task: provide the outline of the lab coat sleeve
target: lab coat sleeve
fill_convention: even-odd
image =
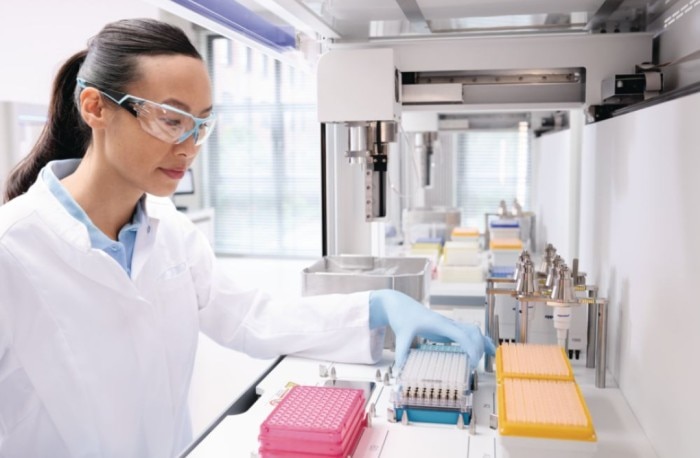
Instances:
[[[9,319],[9,311],[5,308],[10,306],[8,299],[5,293],[0,301],[0,368],[3,368],[3,360],[11,342],[11,329]],[[9,276],[4,272],[5,268],[13,265],[15,263],[10,261],[9,256],[3,246],[0,246],[0,277],[7,281]],[[1,369],[0,374],[2,374]]]
[[[4,310],[5,304],[4,302],[0,302],[0,367],[2,367],[3,359],[7,350],[9,346],[10,338],[10,332],[8,315],[6,311]]]
[[[373,363],[380,359],[383,347],[384,329],[369,330],[369,292],[316,296],[293,299],[275,300],[260,290],[241,288],[218,267],[212,251],[203,235],[197,231],[190,236],[190,264],[198,299],[200,329],[218,343],[259,358],[268,358],[284,354],[293,354],[312,358],[342,362]]]

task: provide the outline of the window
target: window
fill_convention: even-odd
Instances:
[[[521,123],[519,128],[511,129],[495,129],[471,130],[457,134],[455,139],[456,165],[455,185],[457,201],[457,206],[462,210],[461,225],[469,227],[476,227],[484,231],[484,213],[497,211],[500,201],[505,200],[509,208],[512,208],[513,199],[517,199],[524,210],[529,210],[530,198],[529,188],[530,180],[530,164],[529,137],[527,123]]]
[[[321,195],[320,130],[317,119],[315,75],[305,73],[234,41],[221,37],[210,37],[207,53],[214,89],[214,105],[218,115],[217,128],[209,143],[207,170],[208,182],[207,202],[216,210],[215,247],[217,254],[292,257],[315,257],[321,255]]]

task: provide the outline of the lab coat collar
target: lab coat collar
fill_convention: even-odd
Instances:
[[[147,261],[150,257],[154,248],[157,231],[159,223],[159,219],[152,216],[148,216],[145,222],[139,226],[135,242],[131,268],[131,275],[134,280],[138,279]]]
[[[109,256],[100,250],[92,248],[88,231],[85,225],[72,217],[50,190],[44,181],[40,176],[27,192],[27,198],[31,199],[38,215],[44,220],[48,228],[66,244],[62,245],[52,244],[59,255],[78,270],[95,281],[126,294],[135,294],[135,286],[124,270],[113,260],[105,262]],[[143,207],[144,213],[142,222],[137,233],[132,262],[132,278],[136,279],[142,271],[152,252],[155,242],[160,218],[166,211],[167,206],[172,204],[169,199],[146,195]]]
[[[35,205],[37,213],[47,224],[48,228],[53,231],[56,235],[73,248],[83,252],[88,251],[91,247],[88,231],[86,226],[76,219],[72,217],[50,190],[47,184],[42,178],[40,173],[38,178],[30,188],[27,193],[27,198],[31,199]]]

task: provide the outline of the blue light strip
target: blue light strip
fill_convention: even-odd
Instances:
[[[252,11],[233,0],[172,0],[173,2],[183,6],[199,14],[246,36],[266,46],[279,51],[295,47],[296,41],[293,27],[279,27],[265,20]]]
[[[408,415],[408,421],[412,422],[442,424],[449,424],[456,425],[458,421],[458,417],[461,416],[465,425],[469,425],[471,418],[471,412],[460,412],[455,410],[451,411],[426,408],[408,407],[400,407],[396,409],[396,418],[398,422],[400,422],[404,414]]]

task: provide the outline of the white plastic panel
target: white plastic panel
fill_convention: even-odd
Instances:
[[[385,41],[380,44],[362,43],[334,44],[334,49],[380,46],[384,48],[391,45],[395,52],[395,58],[401,72],[544,69],[585,67],[586,71],[585,104],[600,104],[600,84],[603,79],[613,74],[633,72],[635,64],[652,60],[652,35],[644,33],[629,34],[573,34],[495,37],[480,37],[422,40]],[[463,110],[466,106],[457,106]]]
[[[400,90],[393,49],[380,49],[366,50],[334,50],[323,55],[318,64],[318,113],[320,122],[377,121],[397,120],[400,114]]]
[[[573,259],[577,255],[575,218],[578,213],[578,191],[571,181],[572,168],[578,167],[578,146],[573,140],[579,136],[572,132],[572,128],[558,132],[548,133],[532,140],[533,208],[537,218],[536,223],[537,245],[541,252],[548,242],[553,244],[557,250],[557,254],[561,255],[570,267]]]
[[[438,113],[434,112],[411,112],[409,113],[402,113],[401,126],[404,132],[437,132],[439,128],[438,117]]]
[[[582,155],[581,220],[580,250],[582,259],[591,260],[581,267],[589,272],[589,279],[601,286],[600,294],[610,299],[608,329],[608,359],[610,367],[632,409],[661,458],[696,456],[697,409],[700,404],[700,367],[697,363],[696,349],[700,346],[700,310],[697,292],[693,287],[700,275],[700,250],[698,198],[700,194],[700,157],[697,153],[700,136],[698,125],[700,94],[689,96],[585,127]]]

